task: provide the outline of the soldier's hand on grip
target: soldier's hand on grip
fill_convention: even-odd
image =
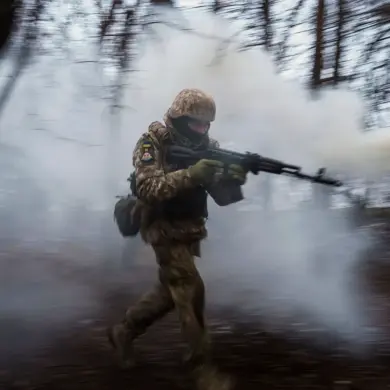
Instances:
[[[205,185],[210,184],[216,180],[216,176],[222,176],[224,167],[224,163],[214,160],[202,159],[188,169],[191,178],[196,184],[200,184]]]
[[[233,180],[238,182],[241,185],[245,184],[247,179],[247,172],[239,165],[236,164],[232,164],[228,166],[228,171],[227,173],[229,178]]]

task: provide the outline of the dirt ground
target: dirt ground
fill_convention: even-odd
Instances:
[[[3,242],[1,254],[0,305],[2,312],[0,320],[0,389],[71,390],[97,390],[126,389],[139,390],[190,389],[192,385],[185,369],[180,362],[184,349],[175,315],[171,315],[155,326],[136,343],[137,367],[127,373],[118,369],[105,338],[106,326],[121,319],[125,307],[133,302],[141,291],[145,290],[153,280],[155,270],[153,263],[136,261],[130,266],[106,264],[92,268],[84,261],[82,266],[76,259],[93,255],[81,249],[66,246],[59,252],[44,252],[40,250],[22,250]],[[322,345],[313,345],[299,332],[292,334],[266,328],[258,318],[244,317],[233,307],[208,306],[208,318],[214,342],[214,358],[221,369],[237,379],[237,389],[247,390],[270,389],[346,389],[375,390],[390,388],[390,334],[387,330],[390,320],[387,299],[390,295],[390,272],[382,260],[364,270],[368,281],[382,298],[383,306],[375,308],[383,325],[384,335],[372,347],[369,354],[353,355],[337,337],[324,334]],[[322,331],[307,328],[307,332]]]

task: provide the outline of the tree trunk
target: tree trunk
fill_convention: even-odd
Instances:
[[[321,84],[321,79],[323,64],[323,58],[324,36],[325,10],[325,0],[318,0],[317,7],[316,21],[315,28],[316,33],[315,36],[315,48],[313,64],[311,78],[311,88],[314,90],[318,88]]]
[[[213,11],[213,12],[217,13],[218,12],[222,9],[222,5],[220,1],[221,0],[214,0],[211,7]]]
[[[341,60],[343,52],[344,36],[344,28],[346,20],[347,5],[346,2],[348,0],[338,0],[338,22],[336,36],[335,55],[335,59],[333,75],[333,82],[336,86],[341,80],[340,73],[341,64]]]
[[[4,48],[11,34],[14,24],[16,16],[16,6],[17,0],[0,0],[0,51]]]
[[[272,28],[271,11],[270,0],[263,0],[262,4],[262,8],[264,21],[264,44],[267,51],[270,51],[272,47]]]

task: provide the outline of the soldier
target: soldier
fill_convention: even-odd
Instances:
[[[183,335],[188,343],[190,351],[188,358],[193,367],[205,366],[208,362],[210,346],[204,318],[205,292],[203,282],[194,262],[194,257],[200,257],[200,243],[207,235],[205,224],[207,216],[207,194],[211,196],[218,205],[224,206],[243,199],[241,187],[246,181],[247,172],[237,165],[229,165],[225,171],[222,163],[214,160],[202,160],[190,167],[168,165],[164,158],[165,148],[170,145],[184,146],[197,150],[211,146],[218,146],[217,142],[209,138],[208,134],[211,122],[215,120],[216,106],[212,97],[197,89],[184,89],[176,97],[164,118],[165,125],[159,122],[151,123],[147,132],[143,134],[137,143],[133,155],[137,196],[142,205],[140,233],[144,241],[153,247],[159,267],[159,280],[154,289],[140,299],[136,305],[128,309],[122,322],[109,329],[108,336],[124,368],[132,365],[132,344],[137,337],[145,333],[146,329],[156,321],[175,309],[178,314]]]

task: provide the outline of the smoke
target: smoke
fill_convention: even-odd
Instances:
[[[243,151],[249,150],[302,165],[309,171],[326,164],[336,171],[373,173],[387,157],[387,144],[361,133],[363,104],[357,95],[345,90],[327,91],[315,100],[301,86],[278,75],[269,56],[259,50],[237,53],[238,39],[229,40],[236,32],[226,21],[194,11],[182,15],[166,9],[160,16],[203,34],[185,32],[162,25],[153,25],[158,40],[145,37],[143,52],[135,64],[136,70],[127,76],[122,112],[114,119],[108,112],[104,86],[110,81],[111,71],[91,62],[95,55],[94,49],[81,39],[73,44],[71,56],[41,56],[20,79],[1,120],[1,213],[2,237],[14,240],[20,248],[55,252],[70,251],[82,244],[91,247],[90,256],[73,256],[75,263],[97,267],[97,253],[104,250],[112,258],[118,255],[122,241],[112,221],[112,210],[116,195],[127,192],[126,179],[131,171],[132,151],[136,140],[152,121],[161,120],[171,101],[182,88],[194,87],[203,89],[212,94],[217,102],[217,119],[210,132],[224,146]],[[210,289],[210,303],[237,306],[246,314],[255,314],[276,327],[290,328],[286,314],[303,313],[341,335],[364,339],[366,323],[354,290],[356,286],[353,270],[362,252],[371,243],[365,234],[354,235],[346,223],[322,212],[263,213],[259,211],[243,211],[240,205],[224,209],[211,206],[210,235],[200,265]],[[19,315],[23,317],[42,304],[46,297],[40,296],[39,303],[28,300],[29,292],[19,285],[12,293],[23,295],[18,305]],[[262,189],[261,176],[250,178],[244,190],[248,204],[257,204]],[[94,295],[69,283],[73,293],[69,301],[96,304]],[[282,181],[274,179],[273,183],[276,193],[284,193]],[[56,282],[61,276],[48,272],[47,277]],[[10,307],[1,301],[0,312],[8,312]]]
[[[135,77],[141,87],[138,91],[129,90],[129,100],[136,101],[134,121],[135,127],[145,128],[151,120],[159,120],[178,91],[187,87],[201,88],[212,94],[217,102],[217,118],[210,131],[224,146],[243,151],[248,150],[301,165],[310,172],[324,164],[334,171],[348,173],[356,176],[377,174],[377,168],[384,162],[380,144],[362,133],[363,102],[357,94],[343,89],[326,91],[314,100],[310,94],[297,83],[283,79],[278,73],[270,57],[260,50],[238,52],[239,39],[234,39],[226,45],[231,37],[237,36],[231,26],[216,18],[189,13],[184,24],[195,29],[200,26],[204,35],[221,39],[209,39],[192,34],[179,33],[162,26],[156,29],[161,41],[149,45],[136,67],[144,71]],[[336,217],[332,212],[308,210],[264,213],[257,208],[246,211],[240,206],[221,210],[211,206],[210,228],[211,232],[200,265],[209,287],[209,302],[232,306],[242,311],[243,316],[258,316],[273,329],[306,331],[310,328],[332,333],[349,341],[369,342],[373,336],[362,301],[357,272],[358,261],[373,242],[368,232],[354,231],[350,225],[347,212]],[[262,189],[261,176],[250,178],[244,190],[248,204],[258,205]],[[300,185],[280,178],[270,181],[275,194],[288,194]],[[291,201],[285,195],[284,206]]]

